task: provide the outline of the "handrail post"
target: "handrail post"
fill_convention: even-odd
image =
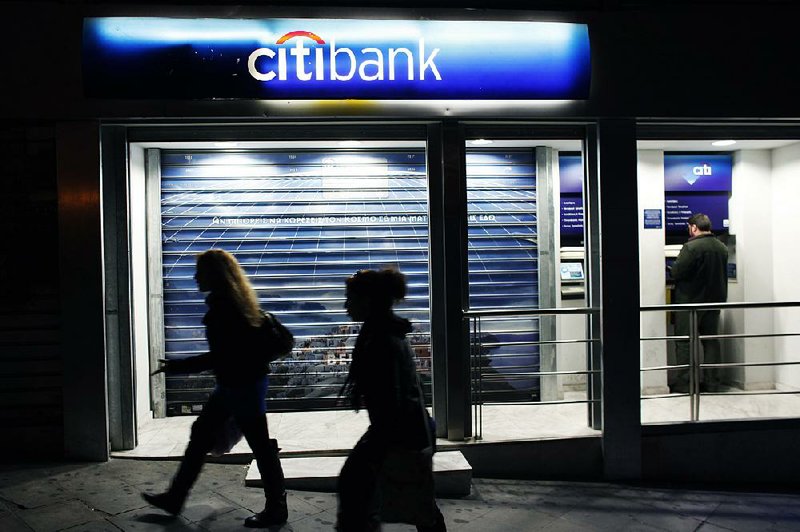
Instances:
[[[473,424],[473,435],[475,435],[476,429],[476,416],[477,412],[476,389],[476,368],[477,364],[476,359],[476,323],[477,317],[470,317],[469,319],[471,323],[470,332],[470,342],[469,346],[470,364],[470,376],[469,391],[470,403],[473,410],[472,422]]]
[[[477,353],[478,384],[477,405],[477,429],[476,440],[482,440],[483,406],[483,393],[482,386],[483,382],[482,361],[482,321],[479,315],[476,320],[476,324],[478,340],[477,345],[478,346]]]
[[[472,336],[470,349],[471,357],[470,388],[470,393],[473,411],[473,437],[476,441],[482,439],[482,378],[481,355],[482,351],[481,330],[480,324],[481,320],[480,316],[471,316],[472,326]]]
[[[699,417],[699,351],[698,328],[698,317],[696,309],[689,310],[689,373],[690,415],[690,421],[698,421]]]

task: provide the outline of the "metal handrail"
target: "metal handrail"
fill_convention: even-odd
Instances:
[[[689,341],[689,364],[642,367],[639,372],[662,370],[687,369],[689,373],[689,394],[678,394],[642,396],[642,400],[670,397],[683,397],[688,395],[690,399],[690,421],[699,421],[699,403],[701,395],[759,395],[794,394],[798,391],[776,391],[769,390],[745,392],[728,391],[724,392],[700,392],[700,378],[702,369],[763,366],[779,366],[800,365],[800,361],[790,362],[740,362],[718,363],[700,363],[699,357],[701,341],[708,340],[789,337],[800,336],[800,332],[796,333],[752,333],[700,335],[698,329],[698,312],[713,310],[755,309],[770,309],[800,307],[800,301],[777,301],[773,302],[740,302],[692,303],[661,305],[640,305],[640,312],[662,311],[667,312],[689,312],[689,335],[648,337],[640,337],[640,341],[662,340],[667,341]]]
[[[470,329],[470,379],[473,387],[471,395],[473,403],[473,421],[475,429],[473,436],[476,440],[482,439],[483,405],[542,405],[565,404],[589,404],[600,403],[599,399],[587,398],[583,400],[551,401],[516,401],[507,403],[483,401],[483,387],[484,377],[479,360],[484,347],[494,347],[510,345],[561,345],[568,344],[575,345],[599,342],[598,338],[505,342],[496,342],[482,343],[482,318],[534,318],[542,316],[567,315],[578,316],[583,315],[587,316],[599,313],[599,309],[590,307],[548,308],[529,307],[512,309],[470,309],[463,312],[463,318],[472,321]],[[601,370],[586,370],[523,372],[515,372],[510,376],[534,377],[568,375],[592,375],[601,373]]]
[[[640,311],[660,311],[683,310],[714,310],[737,309],[762,308],[775,308],[800,307],[800,301],[778,301],[774,302],[728,302],[706,303],[691,303],[655,305],[644,305],[640,306]]]
[[[526,307],[527,308],[507,309],[467,310],[462,313],[465,318],[482,317],[521,316],[554,315],[573,315],[592,314],[599,313],[599,309],[591,307],[548,308]]]

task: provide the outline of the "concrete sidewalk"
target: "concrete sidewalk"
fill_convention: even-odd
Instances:
[[[439,500],[450,531],[666,531],[800,531],[800,491],[786,492],[633,486],[623,484],[551,481],[521,481],[474,479],[472,495],[463,499]],[[140,491],[160,491],[165,489],[177,466],[176,461],[147,461],[115,459],[99,464],[0,465],[0,532],[71,530],[79,531],[200,530],[245,530],[241,524],[244,518],[263,506],[261,489],[244,487],[247,466],[236,464],[207,464],[181,516],[174,518],[146,505],[140,496]],[[274,530],[303,532],[333,530],[336,508],[336,496],[330,493],[291,491],[289,495],[290,523]],[[390,532],[411,531],[415,528],[402,525],[387,525],[383,529]]]

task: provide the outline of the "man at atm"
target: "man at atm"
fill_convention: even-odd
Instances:
[[[682,247],[677,258],[671,268],[671,275],[675,282],[675,303],[704,303],[725,302],[727,298],[727,265],[728,253],[727,248],[711,231],[712,225],[708,216],[702,213],[695,213],[687,221],[690,238]],[[720,310],[710,310],[698,312],[698,335],[718,335]],[[700,390],[708,392],[721,391],[720,369],[706,369],[703,373]],[[703,352],[703,363],[720,363],[720,345],[717,339],[702,340]],[[678,370],[670,390],[674,393],[688,393],[689,383],[688,370]],[[681,311],[675,313],[676,335],[685,336],[689,334],[689,312]],[[676,363],[682,365],[689,364],[689,341],[679,339],[676,343]]]

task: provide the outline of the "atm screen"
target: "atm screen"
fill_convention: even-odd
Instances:
[[[560,270],[560,276],[562,281],[570,281],[568,280],[580,281],[584,280],[584,276],[583,265],[581,262],[573,262],[569,263],[562,263]]]

